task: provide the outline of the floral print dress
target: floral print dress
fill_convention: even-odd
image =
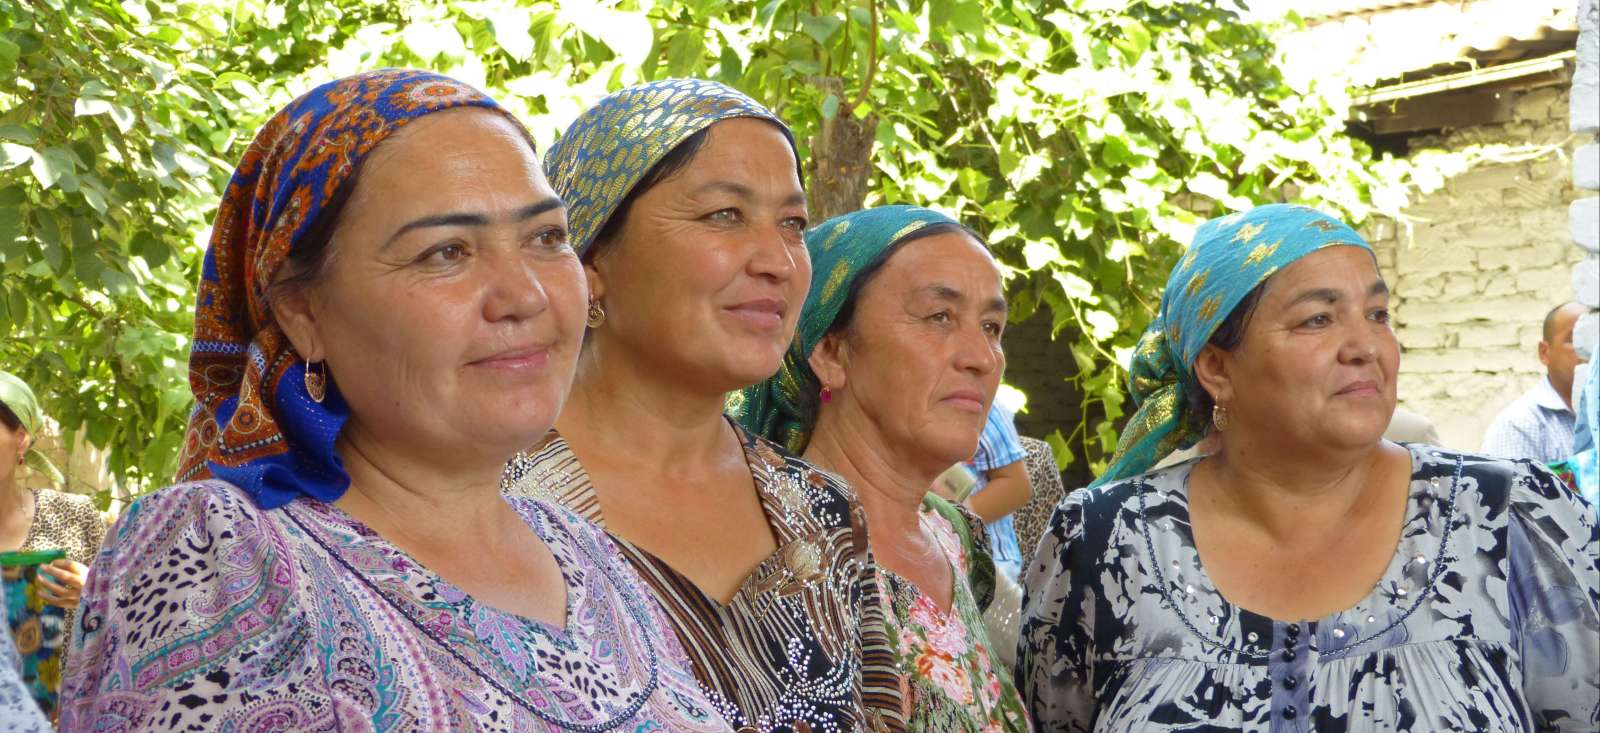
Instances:
[[[332,504],[303,496],[278,509],[261,510],[237,486],[211,480],[175,486],[136,501],[118,523],[92,568],[63,690],[61,731],[368,731],[473,733],[584,731],[729,733],[731,729],[699,692],[681,646],[639,580],[603,533],[561,508],[515,497],[507,500],[551,551],[562,572],[568,605],[563,628],[481,604]]]
[[[987,637],[982,612],[967,581],[969,555],[950,520],[926,508],[919,516],[922,524],[934,537],[952,567],[955,580],[951,608],[944,610],[912,583],[879,566],[878,584],[886,606],[892,609],[889,627],[898,647],[901,670],[907,687],[906,701],[909,730],[944,733],[1019,733],[1029,730],[1021,700],[1006,671],[1000,668]]]
[[[1401,537],[1389,568],[1367,596],[1349,609],[1315,619],[1274,619],[1231,604],[1209,580],[1195,546],[1188,507],[1188,477],[1195,460],[1070,495],[1060,506],[1028,570],[1017,679],[1030,713],[1044,731],[1171,731],[1401,731],[1589,732],[1600,730],[1600,539],[1594,511],[1542,466],[1410,445],[1413,472]]]

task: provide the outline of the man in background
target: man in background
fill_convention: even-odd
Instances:
[[[1531,459],[1543,463],[1567,459],[1573,452],[1575,414],[1572,403],[1574,369],[1579,360],[1573,346],[1573,326],[1587,308],[1578,303],[1569,302],[1552,309],[1544,320],[1542,338],[1538,346],[1539,359],[1546,369],[1546,377],[1533,388],[1506,407],[1492,422],[1484,438],[1481,452],[1498,457]]]

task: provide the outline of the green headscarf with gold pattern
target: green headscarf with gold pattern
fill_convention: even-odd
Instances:
[[[1218,327],[1256,286],[1292,262],[1328,246],[1355,246],[1371,251],[1370,245],[1345,223],[1306,206],[1271,204],[1205,222],[1197,231],[1192,245],[1170,275],[1161,300],[1160,311],[1138,343],[1129,366],[1130,394],[1139,408],[1124,428],[1110,468],[1091,485],[1095,486],[1144,473],[1172,451],[1190,447],[1203,438],[1210,415],[1194,415],[1187,398],[1190,390],[1200,389],[1194,374],[1195,361]]]
[[[63,476],[55,466],[37,449],[45,416],[31,388],[20,378],[8,372],[0,371],[0,404],[4,404],[18,419],[30,438],[30,447],[26,457],[28,465],[51,479],[58,484],[63,481]]]
[[[938,212],[917,206],[895,205],[866,209],[835,217],[808,231],[804,237],[812,263],[813,277],[797,330],[777,375],[731,396],[728,409],[746,428],[802,454],[817,420],[819,381],[809,365],[809,355],[834,324],[858,276],[874,267],[897,243],[934,225],[962,226],[955,220]]]

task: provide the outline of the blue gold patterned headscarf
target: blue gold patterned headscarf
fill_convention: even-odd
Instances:
[[[836,217],[808,231],[805,240],[813,266],[813,277],[796,334],[777,375],[744,390],[730,403],[730,411],[749,429],[784,445],[797,454],[804,451],[817,418],[819,381],[809,365],[809,356],[834,324],[858,276],[880,262],[897,242],[937,224],[961,226],[954,219],[935,211],[915,206],[893,205],[862,210]]]
[[[1311,253],[1330,246],[1355,246],[1371,251],[1367,242],[1345,223],[1305,206],[1272,204],[1206,222],[1197,230],[1193,243],[1168,278],[1158,314],[1137,345],[1129,369],[1130,393],[1139,408],[1122,432],[1112,464],[1094,486],[1143,473],[1174,450],[1190,447],[1203,437],[1209,416],[1193,415],[1186,396],[1190,390],[1199,389],[1193,369],[1198,356],[1219,325],[1253,289],[1282,268]]]
[[[522,124],[485,94],[459,81],[427,71],[382,68],[328,82],[295,99],[265,123],[240,160],[219,204],[198,287],[189,375],[196,404],[189,421],[177,477],[180,482],[215,476],[242,488],[263,508],[276,508],[303,494],[328,502],[340,497],[350,482],[333,447],[349,411],[332,383],[322,404],[311,399],[305,386],[306,366],[276,322],[267,293],[291,253],[302,242],[332,196],[380,143],[416,119],[444,110],[475,106],[503,116],[522,130]]]
[[[551,185],[567,204],[570,240],[582,257],[620,204],[651,168],[687,138],[721,120],[743,117],[770,121],[782,130],[794,150],[793,133],[771,111],[742,93],[719,82],[696,79],[668,79],[630,87],[609,95],[581,114],[550,149],[544,165]]]

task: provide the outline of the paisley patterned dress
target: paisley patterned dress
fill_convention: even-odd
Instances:
[[[276,510],[261,510],[236,486],[213,480],[173,486],[136,502],[116,526],[92,568],[62,697],[62,731],[718,731],[729,729],[698,692],[682,651],[664,619],[604,534],[558,507],[511,498],[512,505],[555,555],[568,591],[565,629],[493,609],[474,600],[333,505],[303,496]]]
[[[1600,541],[1594,512],[1541,466],[1413,446],[1410,497],[1396,555],[1373,591],[1352,608],[1315,620],[1272,619],[1230,604],[1207,579],[1189,524],[1187,480],[1193,461],[1070,495],[1059,508],[1028,570],[1018,678],[1024,699],[1042,731],[1594,731],[1600,728]]]
[[[982,610],[967,581],[968,554],[950,520],[932,511],[924,510],[919,517],[951,564],[955,581],[950,609],[942,609],[916,585],[879,566],[879,590],[892,614],[888,627],[898,646],[902,673],[907,681],[908,730],[947,733],[1026,733],[1029,729],[1020,698],[987,639]],[[983,542],[982,524],[973,518],[979,542]]]

